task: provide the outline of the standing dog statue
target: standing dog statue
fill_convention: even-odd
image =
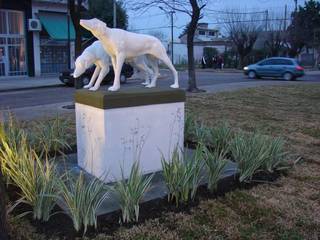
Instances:
[[[84,88],[88,88],[89,90],[94,91],[98,90],[100,86],[102,81],[109,72],[110,70],[110,62],[111,64],[110,58],[104,49],[100,41],[96,41],[85,49],[81,55],[76,59],[75,64],[75,69],[73,75],[73,77],[77,78],[81,76],[86,70],[94,64],[96,65],[94,72],[88,85],[85,85]],[[145,80],[144,84],[150,84],[150,78],[153,74],[152,70],[148,67],[146,63],[148,60],[146,56],[139,56],[139,57],[132,59],[128,62],[132,67],[137,69],[144,74]]]
[[[80,25],[92,32],[92,34],[100,40],[104,48],[111,57],[112,62],[115,72],[114,84],[108,89],[111,91],[118,91],[120,88],[120,74],[122,66],[126,59],[131,59],[143,55],[147,55],[154,59],[154,60],[150,62],[154,71],[155,71],[150,84],[146,85],[146,87],[155,87],[159,71],[158,67],[155,67],[156,63],[155,59],[159,59],[172,71],[174,78],[174,83],[169,87],[175,88],[179,88],[178,78],[178,74],[167,55],[166,51],[160,40],[152,36],[134,33],[119,29],[114,28],[114,29],[109,28],[105,23],[95,18],[88,20],[80,20]]]

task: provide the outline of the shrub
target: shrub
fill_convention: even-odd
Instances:
[[[217,126],[211,129],[210,130],[209,136],[208,139],[209,143],[215,150],[218,154],[225,153],[223,154],[227,154],[229,150],[230,146],[230,142],[231,142],[233,137],[233,133],[228,123],[224,122],[217,125]]]
[[[0,160],[2,169],[7,178],[11,180],[18,188],[20,188],[22,197],[17,201],[16,205],[20,203],[25,203],[32,206],[33,218],[39,220],[48,221],[52,210],[56,203],[57,189],[57,179],[56,166],[46,158],[46,160],[42,161],[35,151],[29,148],[25,134],[20,135],[20,140],[17,139],[13,140],[12,138],[5,135],[3,127],[1,127],[0,134]]]
[[[84,227],[84,233],[86,232],[88,226],[93,226],[97,229],[97,211],[103,201],[107,198],[109,194],[108,190],[103,182],[96,178],[90,180],[86,180],[82,171],[80,171],[79,177],[72,177],[70,172],[67,172],[59,182],[59,187],[61,191],[61,200],[62,204],[66,207],[65,213],[70,216],[73,222],[73,225],[76,231],[80,231],[81,228]]]
[[[168,201],[172,201],[175,200],[177,207],[179,204],[179,202],[187,202],[194,199],[197,189],[200,183],[201,179],[200,173],[202,168],[202,160],[201,162],[202,154],[201,150],[198,146],[195,153],[191,159],[186,158],[182,159],[179,149],[176,147],[173,152],[171,159],[167,161],[163,155],[161,160],[162,164],[163,176],[169,192],[168,197]]]
[[[221,148],[219,152],[217,149],[212,152],[210,152],[204,145],[203,147],[203,158],[208,175],[208,189],[212,192],[216,190],[217,190],[217,184],[220,177],[223,172],[224,168],[226,165],[228,161],[224,158],[225,154],[223,150]]]
[[[122,173],[122,180],[116,183],[114,189],[117,194],[119,198],[120,206],[122,213],[122,221],[126,223],[133,221],[138,221],[139,217],[139,204],[143,197],[145,193],[150,187],[153,175],[146,177],[143,176],[139,165],[139,161],[135,161],[132,166],[130,174],[128,179],[125,178],[123,169],[121,169]]]
[[[236,135],[232,142],[230,147],[233,159],[237,162],[240,174],[240,179],[239,177],[240,182],[247,181],[251,181],[252,177],[257,171],[262,169],[265,162],[268,157],[268,147],[266,144],[265,138],[263,135],[255,133],[253,134],[245,134],[241,132]]]

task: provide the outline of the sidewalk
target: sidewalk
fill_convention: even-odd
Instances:
[[[37,88],[50,87],[54,87],[63,85],[63,84],[59,79],[56,75],[56,77],[41,76],[39,77],[26,77],[8,78],[0,79],[0,92],[4,92],[16,90],[24,90]]]

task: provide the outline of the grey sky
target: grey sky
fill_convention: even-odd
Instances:
[[[275,13],[273,14],[284,16],[285,8],[286,4],[288,8],[288,17],[290,12],[294,10],[294,0],[209,0],[208,9],[221,10],[223,11],[229,9],[238,9],[241,11],[263,11],[268,10],[270,14]],[[129,11],[129,29],[134,30],[138,30],[142,33],[146,33],[154,31],[162,31],[169,38],[170,28],[170,20],[169,16],[164,14],[163,10],[156,8],[154,8],[140,16],[135,12]],[[189,18],[186,14],[180,13],[176,13],[174,17],[174,34],[176,39],[182,31],[185,25],[189,22]],[[210,12],[206,11],[204,18],[200,20],[201,22],[216,23],[218,19],[218,16],[211,14],[209,15]],[[218,28],[222,25],[212,24],[209,26]],[[304,0],[298,0],[298,4],[302,5],[304,4]]]

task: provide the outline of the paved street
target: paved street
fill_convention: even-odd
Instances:
[[[226,90],[234,90],[238,88],[266,85],[271,85],[304,83],[320,83],[320,73],[310,73],[297,81],[287,82],[283,80],[268,79],[258,80],[253,80],[249,79],[240,73],[224,73],[205,71],[197,71],[197,80],[198,86],[214,91],[216,88],[220,91]],[[63,87],[44,88],[20,91],[6,92],[0,93],[0,109],[10,109],[21,108],[51,104],[56,104],[73,101],[73,95],[75,90],[73,88]],[[169,71],[163,71],[162,76],[158,81],[158,86],[168,86],[172,83],[172,78]],[[181,88],[187,88],[187,72],[180,72],[179,75]],[[133,87],[140,86],[141,80],[128,80],[128,83],[123,85],[122,87]],[[102,86],[105,91],[108,86]]]

